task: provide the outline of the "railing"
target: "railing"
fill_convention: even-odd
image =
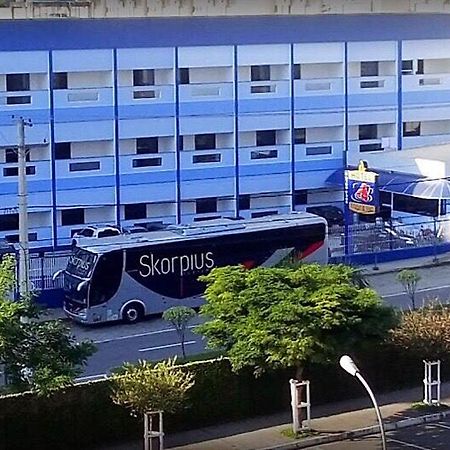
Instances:
[[[46,254],[42,255],[38,254],[30,254],[29,274],[32,290],[41,290],[62,288],[63,277],[59,277],[53,280],[53,274],[59,270],[65,269],[69,256],[68,252],[57,254]]]

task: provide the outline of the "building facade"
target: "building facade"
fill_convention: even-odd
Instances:
[[[186,223],[216,217],[251,217],[300,210],[316,204],[342,203],[343,189],[327,184],[331,175],[349,162],[374,152],[447,142],[450,137],[450,16],[444,15],[369,15],[201,18],[161,18],[0,21],[0,186],[0,237],[18,238],[17,191],[17,117],[29,118],[34,126],[26,128],[30,239],[33,247],[57,247],[68,243],[72,234],[86,224]],[[400,171],[393,156],[392,167]]]

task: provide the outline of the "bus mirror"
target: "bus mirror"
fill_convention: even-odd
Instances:
[[[87,285],[87,281],[83,281],[81,282],[77,285],[76,291],[77,290],[79,292]]]
[[[64,270],[59,270],[53,274],[52,279],[54,281],[62,274],[64,273]]]

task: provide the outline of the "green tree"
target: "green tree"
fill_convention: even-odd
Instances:
[[[400,324],[391,331],[391,340],[393,344],[423,359],[431,361],[447,358],[450,356],[450,310],[448,306],[436,304],[415,310],[402,312]]]
[[[171,323],[175,328],[179,338],[181,345],[183,358],[186,358],[185,347],[185,337],[186,329],[188,324],[196,315],[195,310],[189,307],[185,306],[175,306],[164,311],[163,315],[163,319]]]
[[[396,315],[393,309],[382,304],[376,292],[371,289],[359,287],[353,268],[342,265],[326,266],[304,264],[296,268],[259,268],[248,271],[241,267],[217,268],[201,279],[206,282],[206,303],[201,309],[201,313],[209,320],[195,329],[206,337],[211,348],[225,348],[235,371],[247,366],[253,367],[256,375],[264,370],[281,367],[296,367],[296,379],[301,380],[304,367],[309,363],[322,363],[335,361],[336,356],[354,348],[363,341],[384,339],[396,321]]]
[[[0,263],[0,364],[4,365],[9,381],[17,390],[31,389],[42,394],[48,394],[55,390],[70,384],[80,372],[87,359],[95,350],[94,346],[89,342],[77,343],[71,334],[69,328],[61,321],[42,321],[41,313],[31,300],[10,301],[10,292],[15,283],[14,276],[14,260],[10,257],[5,257]]]
[[[153,366],[151,362],[141,361],[136,364],[124,364],[121,371],[112,377],[112,393],[111,397],[114,403],[125,407],[131,410],[132,415],[148,417],[150,413],[173,412],[181,408],[186,399],[188,390],[194,385],[194,375],[176,364],[176,358],[160,362]],[[145,448],[148,448],[148,432],[152,419],[144,421]]]
[[[401,283],[405,292],[411,300],[412,310],[416,309],[415,298],[417,290],[418,284],[421,280],[421,276],[415,271],[410,269],[404,269],[398,273],[396,277],[397,281]]]

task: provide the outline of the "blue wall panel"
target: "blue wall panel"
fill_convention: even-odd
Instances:
[[[286,111],[290,111],[290,98],[286,97],[287,98],[274,98],[246,100],[239,100],[239,109],[240,113],[252,113],[263,112]]]
[[[234,104],[233,100],[223,101],[219,101],[199,102],[180,102],[179,109],[180,116],[187,115],[203,115],[207,114],[216,115],[233,115],[234,111]]]
[[[118,105],[118,114],[120,119],[130,119],[146,117],[167,117],[174,116],[175,112],[175,108],[174,104],[170,103],[157,103],[159,104],[137,105]]]
[[[75,122],[114,119],[114,106],[104,106],[102,107],[84,107],[64,108],[64,109],[56,107],[54,111],[54,118],[56,123]]]
[[[324,95],[322,96],[307,96],[295,97],[294,102],[294,107],[296,111],[299,110],[328,109],[333,109],[340,110],[344,108],[345,104],[344,95]]]
[[[356,94],[348,94],[348,105],[350,108],[355,107],[388,106],[397,108],[397,92],[390,93],[378,93]]]
[[[437,104],[441,103],[446,104],[450,103],[450,90],[436,90],[432,91],[428,89],[426,92],[422,92],[416,91],[412,92],[404,91],[402,96],[403,104],[414,105],[433,104]]]

